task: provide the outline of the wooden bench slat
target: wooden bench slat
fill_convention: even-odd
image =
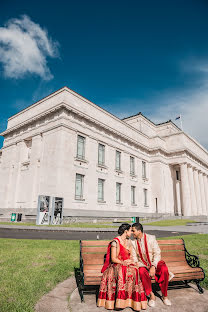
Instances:
[[[85,278],[86,277],[101,277],[103,274],[99,271],[93,271],[95,272],[89,271],[84,271]]]
[[[96,280],[94,281],[98,280],[96,281],[101,281],[101,275],[100,277],[92,276],[85,276],[85,280],[87,281],[91,281]]]
[[[100,285],[101,280],[97,280],[99,281],[89,281],[85,282],[85,285]]]
[[[169,258],[174,257],[179,257],[181,256],[185,258],[185,252],[181,250],[177,250],[175,251],[163,252],[162,250],[161,255],[162,259],[164,257],[168,258],[167,257]]]
[[[85,271],[86,270],[100,270],[101,271],[103,264],[84,264],[83,270]]]
[[[107,252],[107,248],[105,247],[83,247],[82,250],[83,255],[85,253],[89,253],[89,252],[93,253],[93,252],[97,254],[99,251],[99,253],[103,252],[101,253],[105,253]]]
[[[104,260],[104,255],[106,254],[102,253],[104,254],[99,253],[98,255],[97,253],[95,258],[95,255],[89,254],[83,254],[82,257],[85,262],[85,259],[89,259],[94,260],[96,258],[96,259],[100,259]]]
[[[162,245],[160,246],[161,252],[165,252],[165,251],[169,252],[171,250],[184,250],[184,246],[182,245]]]
[[[187,280],[200,279],[204,278],[204,275],[202,271],[201,273],[197,274],[188,274],[180,275],[182,274],[177,275],[171,280],[175,281],[174,280],[176,281],[177,280],[183,281],[181,280]]]
[[[172,267],[172,268],[168,266],[169,270],[170,271],[174,273],[174,274],[177,273],[177,274],[180,273],[194,272],[194,273],[198,272],[202,272],[201,268],[197,268],[185,267]]]
[[[166,263],[168,267],[169,268],[183,266],[187,266],[188,265],[185,259],[181,259],[183,260],[173,262],[169,261],[167,262],[169,263]]]
[[[104,261],[104,256],[100,257],[99,256],[101,255],[96,255],[96,257],[92,258],[93,257],[89,254],[85,254],[84,256],[83,254],[83,262],[84,264],[88,264],[92,265],[94,264],[99,265],[97,264],[103,265]]]
[[[107,247],[110,241],[94,240],[92,241],[82,241],[81,244],[83,247],[90,246],[105,246]]]
[[[172,239],[174,240],[157,240],[158,244],[161,245],[180,245],[182,244],[183,246],[183,240],[181,239],[174,239],[176,240]]]

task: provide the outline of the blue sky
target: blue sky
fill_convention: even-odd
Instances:
[[[57,2],[47,1],[11,1],[1,0],[0,23],[0,131],[6,130],[7,118],[61,87],[67,86],[105,109],[121,118],[141,112],[156,123],[172,119],[182,114],[184,131],[194,137],[204,146],[208,148],[207,124],[208,101],[208,1],[177,0],[173,1],[162,0],[96,1],[65,1],[61,0]],[[0,138],[0,149],[4,139]]]

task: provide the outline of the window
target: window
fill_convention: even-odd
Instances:
[[[85,159],[85,137],[83,137],[79,135],[78,134],[77,141],[77,158],[81,159]]]
[[[179,181],[180,181],[180,173],[177,169],[176,171],[176,180]]]
[[[105,145],[99,144],[98,147],[98,164],[100,165],[104,165],[105,163]]]
[[[100,202],[104,202],[104,181],[106,181],[102,179],[98,179],[98,201]]]
[[[130,157],[130,175],[135,175],[135,158],[131,156]]]
[[[131,186],[131,204],[134,205],[135,205],[135,193],[136,187],[135,186]]]
[[[121,183],[116,183],[116,203],[121,203]]]
[[[32,139],[27,139],[25,140],[24,141],[25,144],[24,149],[24,161],[29,161],[31,156],[32,143]]]
[[[117,151],[116,152],[116,170],[121,170],[121,152]]]
[[[147,189],[143,189],[144,193],[144,206],[148,206],[147,192],[148,190]]]
[[[142,178],[146,178],[147,177],[146,174],[146,162],[142,161]]]
[[[75,199],[79,200],[83,200],[83,189],[84,179],[84,175],[78,174],[76,174],[76,178],[75,193]]]

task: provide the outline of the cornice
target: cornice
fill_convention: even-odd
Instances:
[[[1,135],[5,136],[19,129],[35,122],[42,118],[43,118],[59,110],[64,109],[70,112],[75,114],[80,117],[89,121],[106,130],[112,134],[116,136],[120,137],[129,143],[133,144],[137,148],[151,156],[151,155],[155,155],[159,153],[166,157],[171,157],[177,155],[183,156],[185,154],[193,159],[198,163],[199,163],[208,169],[208,164],[201,159],[191,151],[187,148],[181,150],[169,151],[165,149],[158,146],[158,147],[153,148],[146,146],[139,142],[120,132],[114,129],[86,114],[76,109],[63,101],[59,104],[54,106],[43,113],[37,115],[31,118],[26,121],[19,124],[5,131],[0,134]],[[140,133],[135,128],[131,127],[135,132]],[[67,126],[64,124],[60,124],[57,126]],[[126,126],[130,126],[129,125],[125,123]],[[193,140],[192,140],[195,144],[197,143]],[[180,133],[175,134],[170,135],[176,135]],[[188,135],[186,136],[191,139]],[[5,148],[3,146],[2,150]]]

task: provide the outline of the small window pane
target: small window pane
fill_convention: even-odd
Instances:
[[[79,135],[78,134],[77,145],[77,158],[82,159],[86,158],[85,157],[85,138]]]
[[[98,179],[98,201],[104,201],[104,180],[102,179]]]
[[[145,178],[146,178],[146,162],[142,161],[142,177]]]
[[[121,203],[121,183],[116,183],[116,203]]]
[[[121,170],[121,152],[117,151],[116,152],[116,170]]]
[[[130,157],[130,174],[134,175],[135,173],[135,158],[131,156]]]
[[[99,144],[98,147],[98,164],[100,165],[104,165],[105,163],[105,146],[101,144]]]
[[[136,187],[135,186],[131,186],[131,204],[135,204],[135,191]]]
[[[148,205],[147,196],[147,189],[144,189],[144,205],[147,206]]]
[[[75,193],[75,199],[83,199],[83,182],[84,176],[79,174],[76,174],[76,178]]]

